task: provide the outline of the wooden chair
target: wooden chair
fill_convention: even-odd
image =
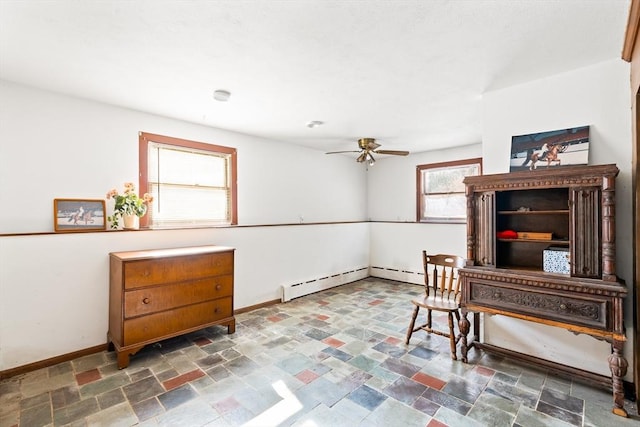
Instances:
[[[460,319],[459,307],[460,295],[460,288],[457,270],[464,266],[464,259],[458,256],[441,254],[435,255],[427,255],[426,251],[423,251],[423,262],[425,277],[425,296],[411,300],[415,307],[406,337],[406,344],[408,344],[413,333],[420,330],[450,338],[451,358],[457,361],[456,345],[460,337],[456,337],[453,318],[456,317],[456,324]],[[432,329],[432,311],[448,313],[449,333]],[[425,324],[416,327],[415,324],[420,308],[426,309],[427,320]]]

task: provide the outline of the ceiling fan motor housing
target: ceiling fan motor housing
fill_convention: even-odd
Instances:
[[[377,148],[381,145],[375,143],[375,138],[362,138],[358,140],[358,142],[359,148],[363,150],[372,150]]]

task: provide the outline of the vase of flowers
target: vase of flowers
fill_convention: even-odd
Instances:
[[[146,192],[141,198],[136,192],[134,184],[130,182],[124,183],[124,193],[120,194],[115,188],[111,190],[107,193],[106,198],[115,200],[113,215],[106,217],[111,224],[111,229],[117,229],[120,224],[120,218],[123,219],[123,229],[139,229],[139,218],[143,216],[147,213],[148,205],[153,201],[153,197]]]

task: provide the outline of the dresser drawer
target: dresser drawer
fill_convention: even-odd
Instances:
[[[186,281],[205,277],[231,274],[233,270],[233,252],[224,252],[222,253],[193,255],[186,257],[179,257],[160,259],[147,259],[128,262],[124,266],[124,289],[132,289],[156,284]]]
[[[608,300],[604,297],[592,296],[576,297],[554,293],[538,292],[525,288],[499,286],[472,281],[470,284],[467,304],[474,305],[479,305],[500,310],[506,310],[543,319],[548,319],[563,322],[605,329],[610,327],[607,321],[607,314]]]
[[[126,291],[124,297],[124,317],[129,318],[211,300],[232,295],[233,291],[233,275],[211,277],[199,280],[158,286],[152,286]]]
[[[197,304],[130,319],[124,321],[124,345],[130,345],[152,340],[156,341],[179,332],[184,333],[191,329],[203,328],[219,320],[232,317],[232,296]]]

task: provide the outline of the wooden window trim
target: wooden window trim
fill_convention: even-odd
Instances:
[[[154,142],[194,149],[199,149],[204,151],[224,153],[230,155],[231,171],[231,212],[230,225],[237,225],[238,221],[237,204],[237,150],[234,148],[177,138],[161,135],[143,132],[139,132],[139,193],[143,194],[148,192],[148,147],[149,142]],[[148,214],[140,219],[140,227],[148,227]]]
[[[419,165],[416,168],[416,222],[421,223],[465,223],[465,221],[441,220],[422,220],[421,210],[422,198],[422,174],[424,170],[441,168],[462,166],[474,164],[479,164],[479,171],[482,175],[482,157],[466,159],[461,160],[442,162]],[[430,193],[434,195],[438,193]]]

